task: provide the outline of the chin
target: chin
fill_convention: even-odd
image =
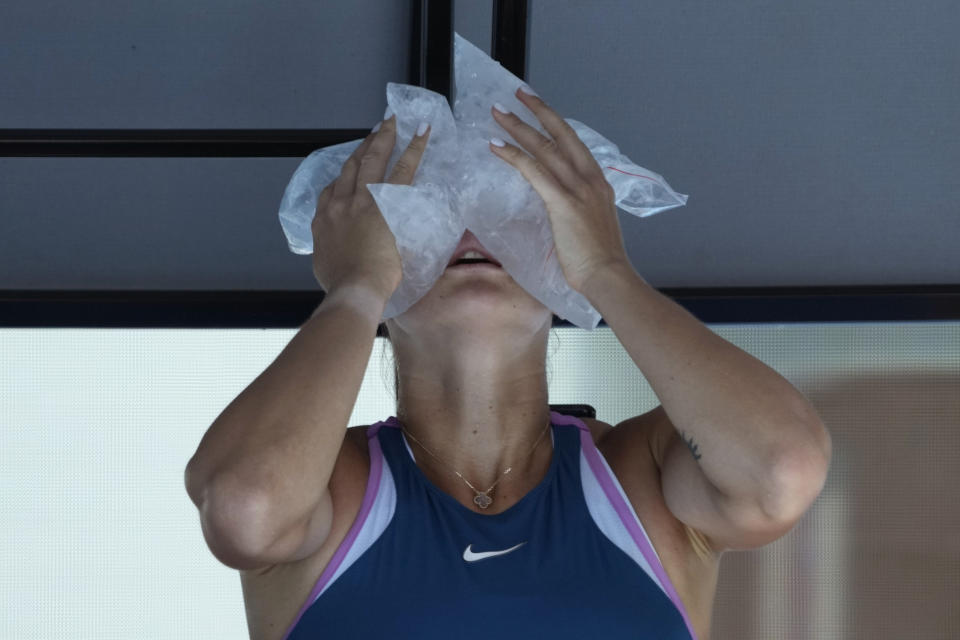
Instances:
[[[503,305],[509,305],[508,310],[515,312],[528,309],[532,312],[537,311],[548,314],[552,317],[552,313],[537,299],[524,289],[508,274],[491,273],[463,274],[445,272],[427,295],[430,299],[424,301],[430,306],[437,304],[444,307],[469,308],[472,314],[479,310],[476,303],[487,306],[480,308],[503,313]]]

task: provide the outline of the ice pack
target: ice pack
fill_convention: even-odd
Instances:
[[[428,142],[412,185],[378,183],[366,185],[395,238],[403,269],[402,281],[386,304],[381,322],[401,314],[427,293],[442,275],[466,229],[470,229],[490,253],[519,285],[560,317],[581,328],[595,329],[601,316],[582,294],[568,286],[557,258],[548,214],[543,199],[520,172],[489,149],[489,139],[496,136],[522,148],[493,118],[489,109],[497,101],[545,136],[550,137],[534,114],[515,97],[515,91],[525,83],[455,32],[454,53],[455,99],[452,113],[445,96],[417,86],[388,82],[385,118],[396,113],[396,141],[384,175],[388,176],[423,120],[432,125]],[[565,118],[596,160],[614,191],[616,207],[642,218],[685,205],[689,196],[675,192],[662,176],[633,163],[616,145],[578,120]],[[298,255],[313,253],[312,222],[320,192],[339,176],[344,163],[363,139],[317,149],[300,163],[284,191],[278,216],[290,250]]]

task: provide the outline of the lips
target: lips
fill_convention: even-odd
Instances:
[[[479,253],[497,267],[502,267],[502,265],[497,261],[486,251],[482,248],[473,244],[465,246],[462,246],[455,252],[447,266],[452,266],[466,254],[471,251],[475,251]]]

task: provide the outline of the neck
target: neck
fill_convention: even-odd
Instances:
[[[552,456],[552,447],[548,430],[550,412],[544,380],[539,392],[531,395],[535,400],[514,397],[507,401],[494,401],[474,382],[470,386],[472,393],[456,402],[447,396],[449,402],[443,403],[444,391],[401,394],[396,416],[404,428],[418,465],[439,486],[459,485],[467,495],[474,496],[468,485],[457,476],[456,471],[478,491],[484,491],[496,482],[495,493],[499,495],[543,478]],[[506,385],[502,388],[516,390],[523,387],[522,382],[514,379],[513,385]]]
[[[470,455],[469,445],[460,445],[455,449],[433,437],[417,433],[402,416],[398,416],[405,435],[420,467],[440,487],[451,484],[482,492],[493,486],[502,494],[505,489],[528,485],[532,479],[534,485],[543,477],[550,463],[553,448],[549,432],[550,420],[548,412],[529,437],[510,439],[515,444],[508,450],[506,446],[499,447],[500,453],[490,458],[483,458],[477,454]],[[472,429],[471,434],[477,451],[484,449],[487,443],[480,440],[482,433],[490,433],[491,429]]]
[[[530,481],[542,478],[552,458],[550,435],[543,432],[550,422],[545,361],[549,324],[545,324],[534,340],[530,334],[498,327],[496,332],[475,328],[445,334],[438,330],[431,333],[431,342],[425,344],[422,338],[406,336],[394,342],[398,385],[397,418],[414,440],[408,437],[419,467],[441,488],[460,486],[458,496],[474,497],[473,493],[457,472],[479,491],[483,491],[499,480],[494,491],[498,495],[529,485]]]

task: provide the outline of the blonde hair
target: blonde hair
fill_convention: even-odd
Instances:
[[[702,561],[706,562],[714,558],[715,555],[712,549],[705,534],[696,529],[691,527],[683,522],[684,529],[690,543],[697,555]]]
[[[387,345],[389,342],[392,352],[392,343],[390,337],[388,328],[385,322],[382,324],[383,332],[385,339],[383,343],[381,359],[381,375],[383,375],[382,366],[383,363],[386,359],[386,351]],[[395,402],[398,402],[398,397],[399,375],[397,362],[395,357],[393,357],[394,371],[394,378],[395,382],[394,391]],[[396,408],[394,414],[396,416]]]

